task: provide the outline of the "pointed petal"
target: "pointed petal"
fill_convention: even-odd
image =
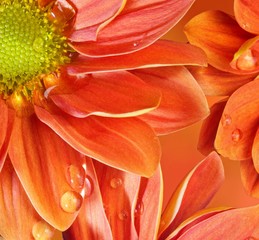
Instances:
[[[136,51],[145,47],[151,44],[167,32],[183,17],[194,1],[195,0],[170,0],[166,1],[160,0],[153,0],[149,1],[145,0],[141,0],[137,1],[128,1],[121,13],[102,29],[98,32],[97,41],[88,41],[86,33],[85,35],[86,39],[82,38],[78,40],[78,37],[70,37],[72,41],[71,46],[77,48],[84,45],[84,52],[86,55],[97,56],[102,56],[123,54]],[[80,41],[83,43],[75,43]]]
[[[113,239],[111,230],[107,218],[105,214],[103,203],[99,187],[98,181],[92,161],[89,157],[86,160],[86,182],[87,182],[85,191],[87,192],[84,202],[76,219],[72,225],[67,231],[63,233],[64,240],[68,240],[87,239],[100,239],[111,240]]]
[[[150,111],[158,106],[160,101],[160,92],[156,89],[146,84],[139,78],[128,72],[120,71],[122,72],[101,73],[97,73],[90,75],[88,75],[84,78],[78,80],[78,78],[67,75],[61,75],[61,84],[53,89],[49,94],[50,97],[59,108],[71,115],[78,117],[86,117],[90,115],[95,115],[109,117],[123,117],[136,116]],[[68,87],[68,93],[64,88],[66,83]]]
[[[105,211],[111,227],[114,239],[124,239],[126,236],[130,239],[136,240],[138,239],[136,230],[133,222],[135,206],[137,198],[140,182],[141,177],[137,175],[124,172],[107,166],[97,162],[95,162],[95,167],[98,178],[103,200]]]
[[[164,239],[182,222],[196,212],[202,209],[206,206],[217,191],[221,185],[224,179],[224,171],[222,163],[220,157],[214,152],[213,152],[193,169],[187,176],[184,181],[180,184],[178,188],[172,196],[169,203],[163,213],[161,221],[164,223],[160,229],[160,237]]]
[[[200,87],[190,73],[183,67],[167,67],[163,68],[157,68],[134,71],[134,73],[150,85],[160,90],[162,94],[161,102],[158,108],[144,115],[139,117],[153,127],[157,134],[166,134],[173,131],[178,130],[204,118],[208,115],[209,111],[206,98]]]
[[[235,16],[240,26],[247,31],[255,34],[259,34],[259,7],[256,1],[250,0],[235,0],[234,3],[234,8]]]
[[[200,85],[206,96],[225,96],[230,95],[237,89],[248,82],[253,80],[256,76],[256,74],[245,74],[247,75],[233,74],[228,72],[224,72],[217,69],[209,65],[208,67],[188,67],[188,69],[197,81],[199,85]]]
[[[65,67],[70,75],[103,71],[128,70],[130,69],[154,67],[174,65],[200,65],[205,66],[207,62],[206,56],[202,50],[196,47],[189,44],[181,43],[174,42],[165,40],[160,40],[145,48],[133,53],[122,55],[96,58],[80,55],[74,58],[72,62]],[[76,51],[83,53],[84,51],[83,46],[79,47],[80,48],[75,47]]]
[[[259,81],[256,80],[248,83],[237,90],[231,95],[228,101],[224,110],[218,130],[215,142],[215,146],[218,152],[224,156],[234,160],[243,160],[251,158],[252,148],[254,137],[257,130],[258,124],[258,115],[259,101],[258,97],[259,85]]]
[[[214,146],[214,142],[215,140],[218,127],[222,114],[223,111],[226,104],[227,99],[216,103],[210,108],[210,115],[203,122],[201,128],[197,147],[200,152],[204,155],[208,155],[210,152],[215,150]]]
[[[80,152],[84,154],[92,157],[108,165],[145,176],[151,176],[155,171],[158,165],[160,158],[160,148],[159,141],[150,127],[140,120],[135,118],[126,118],[122,119],[106,118],[92,116],[82,119],[75,118],[65,114],[66,113],[51,113],[40,107],[34,107],[38,117],[71,145]]]
[[[253,36],[242,29],[237,23],[231,16],[219,11],[212,10],[200,14],[194,17],[185,27],[185,32],[190,43],[203,49],[208,57],[208,61],[210,65],[223,71],[240,74],[244,73],[243,70],[235,69],[230,66],[230,62],[231,62],[235,53],[245,41]],[[253,73],[253,70],[249,70],[245,73]]]
[[[80,191],[84,184],[78,181],[74,184],[74,169],[78,170],[81,178],[79,180],[84,177],[84,169],[81,168],[84,163],[84,158],[66,143],[47,126],[41,122],[34,114],[29,117],[23,118],[16,117],[9,148],[9,152],[12,163],[19,177],[24,188],[37,212],[52,225],[59,230],[65,230],[70,226],[76,217],[79,209],[82,203],[82,197]]]
[[[157,239],[158,230],[159,226],[162,208],[163,196],[163,182],[161,168],[160,165],[155,174],[150,178],[141,178],[140,188],[137,203],[135,209],[135,226],[138,233],[139,239],[146,239],[153,240]]]

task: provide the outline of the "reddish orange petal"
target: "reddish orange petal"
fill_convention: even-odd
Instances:
[[[111,227],[114,239],[125,239],[126,236],[129,239],[138,239],[136,230],[134,224],[134,213],[140,182],[141,177],[137,175],[128,173],[118,170],[109,167],[95,161],[95,166],[98,179],[103,199],[105,211]]]
[[[44,124],[34,115],[24,118],[16,117],[9,148],[9,152],[11,160],[24,188],[37,212],[53,226],[60,230],[66,230],[72,223],[77,215],[82,203],[82,197],[80,193],[84,185],[83,179],[85,174],[83,167],[84,161],[83,157],[60,138],[57,134]]]
[[[99,187],[99,185],[93,164],[91,159],[87,158],[86,165],[86,196],[83,204],[78,216],[72,225],[67,231],[62,234],[65,240],[91,239],[100,239],[111,240],[113,239],[112,234],[109,223],[105,214],[102,198]]]
[[[195,0],[166,0],[168,1],[160,0],[140,0],[136,1],[127,1],[127,2],[122,12],[107,25],[103,28],[98,30],[97,41],[88,41],[86,33],[80,34],[80,40],[74,31],[75,37],[71,36],[71,38],[74,42],[70,43],[72,47],[84,49],[84,54],[94,56],[118,55],[119,54],[133,52],[143,48],[149,45],[162,36],[179,21],[190,7]],[[84,12],[88,15],[88,10]],[[102,8],[102,5],[97,5],[101,8]],[[82,43],[74,43],[79,41]]]
[[[98,160],[108,165],[145,176],[151,176],[155,171],[158,165],[160,158],[160,148],[159,141],[150,127],[140,120],[135,118],[125,118],[121,119],[90,116],[83,119],[75,118],[64,113],[51,113],[40,107],[34,107],[39,118],[57,132],[64,139],[76,149],[81,152]]]
[[[150,85],[158,89],[162,94],[161,102],[158,108],[140,117],[142,119],[154,128],[157,134],[166,134],[173,131],[178,130],[204,118],[208,115],[209,111],[206,99],[200,87],[190,73],[183,67],[168,67],[166,68],[157,68],[134,71],[134,73]]]
[[[163,196],[163,185],[162,174],[160,166],[155,173],[151,178],[141,178],[140,187],[137,202],[135,209],[135,226],[138,233],[139,239],[146,239],[153,240],[157,239],[157,236],[162,208]]]
[[[256,1],[250,0],[235,0],[234,3],[234,8],[235,16],[240,26],[247,31],[255,34],[259,34],[259,7]]]
[[[44,7],[51,3],[52,2],[54,1],[52,0],[37,0],[39,5],[39,6]]]
[[[33,236],[37,239],[39,239],[35,237],[41,237],[45,239],[52,237],[54,234],[54,228],[47,224],[38,214],[34,209],[29,200],[10,162],[10,159],[8,158],[0,174],[0,209],[1,213],[0,224],[0,232],[1,236],[5,239],[9,239],[22,240],[26,239],[30,240],[34,239]]]
[[[97,73],[90,75],[86,75],[84,78],[80,79],[66,75],[61,76],[61,84],[55,88],[49,94],[49,95],[56,105],[64,111],[71,115],[78,117],[86,117],[90,115],[95,115],[109,117],[123,117],[136,116],[150,111],[159,105],[161,95],[159,91],[143,82],[142,80],[130,73],[125,71],[119,71],[121,72],[101,73]],[[69,89],[65,90],[63,85],[67,84],[68,88]]]
[[[241,74],[247,72],[247,73],[254,72],[253,70],[243,71],[244,70],[235,69],[230,66],[230,62],[231,62],[235,53],[245,41],[253,36],[253,35],[243,30],[233,18],[225,13],[218,11],[213,10],[202,13],[194,17],[185,27],[185,32],[190,43],[199,47],[203,49],[207,55],[209,64],[223,71]]]
[[[160,238],[164,239],[182,222],[196,212],[206,207],[209,202],[221,185],[224,179],[224,171],[222,163],[220,157],[214,152],[213,152],[206,158],[189,173],[185,179],[179,186],[175,192],[172,196],[169,203],[163,213],[161,221],[163,224],[160,229]]]
[[[228,101],[224,110],[218,130],[215,142],[215,146],[218,152],[224,156],[230,158],[234,160],[243,160],[251,158],[252,148],[254,137],[257,130],[258,124],[258,118],[259,98],[258,100],[259,82],[257,81],[252,81],[243,86],[234,92],[230,97]]]
[[[188,69],[197,81],[199,85],[200,85],[206,96],[225,96],[230,95],[237,89],[248,82],[253,80],[256,76],[256,74],[248,74],[244,75],[234,74],[226,72],[221,71],[209,65],[208,67],[188,67]]]
[[[129,54],[114,56],[95,58],[80,55],[74,58],[72,62],[66,66],[66,68],[69,74],[73,75],[85,73],[89,73],[103,71],[108,71],[132,69],[164,66],[173,65],[200,65],[205,66],[207,62],[206,56],[203,51],[196,47],[189,44],[173,42],[164,40],[160,40],[145,48],[140,50]],[[80,48],[74,47],[79,52],[85,51],[79,47]]]
[[[198,144],[198,149],[202,154],[207,155],[211,152],[215,150],[214,146],[214,142],[215,140],[218,127],[222,114],[223,111],[226,104],[227,99],[216,103],[210,108],[210,114],[205,120],[202,125],[200,132]]]
[[[257,172],[258,174],[259,172],[259,129],[258,129],[255,135],[255,136],[252,148],[252,157],[255,169]]]

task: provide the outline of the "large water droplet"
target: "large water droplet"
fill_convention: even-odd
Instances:
[[[227,126],[231,125],[232,121],[231,117],[227,114],[224,114],[222,117],[222,118],[221,122],[223,127],[227,127]]]
[[[34,41],[33,42],[33,46],[32,46],[35,51],[38,52],[42,52],[44,49],[44,39],[40,38],[41,37],[36,37]]]
[[[79,210],[82,204],[83,199],[81,195],[79,193],[72,191],[66,191],[62,196],[60,202],[61,208],[66,212],[70,213],[74,213]]]
[[[238,129],[235,129],[232,133],[231,137],[233,142],[237,142],[240,141],[241,137],[242,139],[242,134],[241,130],[237,128]]]
[[[122,183],[122,179],[118,178],[112,178],[110,182],[110,186],[115,189],[121,186],[123,182]]]
[[[144,205],[142,201],[138,201],[135,208],[135,212],[133,213],[135,213],[135,217],[137,217],[143,214],[144,210]]]
[[[68,169],[67,176],[68,182],[72,188],[78,191],[82,190],[83,186],[84,188],[85,176],[85,171],[83,167],[81,166],[70,165]]]
[[[33,226],[32,230],[32,234],[35,240],[50,240],[54,236],[55,230],[55,229],[46,222],[43,220],[36,222]]]
[[[250,49],[248,49],[241,55],[239,57],[236,62],[236,67],[241,70],[254,70],[257,66],[257,58],[255,57]]]
[[[118,215],[119,219],[122,220],[126,220],[128,218],[129,214],[126,210],[122,210]]]

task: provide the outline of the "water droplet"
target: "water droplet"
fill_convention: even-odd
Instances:
[[[139,44],[139,42],[134,42],[133,45],[133,47],[137,47]]]
[[[144,205],[142,201],[140,201],[136,204],[135,211],[135,217],[142,215],[144,211]]]
[[[68,182],[73,189],[79,191],[84,187],[85,177],[85,171],[83,167],[79,166],[72,165],[68,167],[67,176],[67,178]]]
[[[122,220],[126,220],[128,218],[129,214],[126,210],[122,210],[118,215],[119,219]]]
[[[227,127],[227,126],[231,125],[232,121],[231,117],[229,115],[225,114],[222,116],[222,125],[223,127]]]
[[[252,49],[248,49],[242,54],[241,54],[237,60],[236,65],[237,68],[241,70],[254,70],[257,66],[257,59],[253,54],[251,50]]]
[[[72,191],[66,191],[62,196],[60,202],[61,208],[66,212],[70,213],[74,213],[79,210],[82,204],[83,199],[81,195],[79,193]]]
[[[89,177],[86,177],[85,180],[85,196],[87,197],[91,195],[93,189],[92,186],[91,181]]]
[[[44,39],[40,38],[41,37],[36,37],[33,43],[33,46],[32,46],[35,51],[38,52],[42,52],[44,49]]]
[[[240,141],[240,140],[242,137],[242,133],[240,129],[236,129],[232,132],[231,139],[232,137],[232,141],[236,142]]]
[[[32,234],[35,240],[47,240],[51,239],[54,235],[55,231],[55,229],[46,222],[43,220],[41,220],[37,222],[33,225],[32,232]]]
[[[110,186],[115,189],[121,186],[122,184],[122,180],[119,178],[112,178],[110,182]]]

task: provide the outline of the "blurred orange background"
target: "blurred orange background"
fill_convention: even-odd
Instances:
[[[163,170],[164,178],[164,202],[168,201],[173,191],[178,184],[195,165],[205,157],[197,151],[197,144],[201,122],[196,124],[185,129],[169,135],[161,137],[162,150],[163,152],[161,165]],[[242,207],[252,205],[258,203],[258,200],[250,197],[245,193],[241,182],[239,170],[239,162],[223,159],[223,163],[225,168],[225,182],[210,204],[211,207],[222,206]],[[228,13],[233,14],[233,0],[221,0],[215,1],[201,0],[197,0],[193,5],[186,15],[164,38],[183,42],[187,41],[183,32],[184,25],[194,16],[206,10],[217,9]]]

